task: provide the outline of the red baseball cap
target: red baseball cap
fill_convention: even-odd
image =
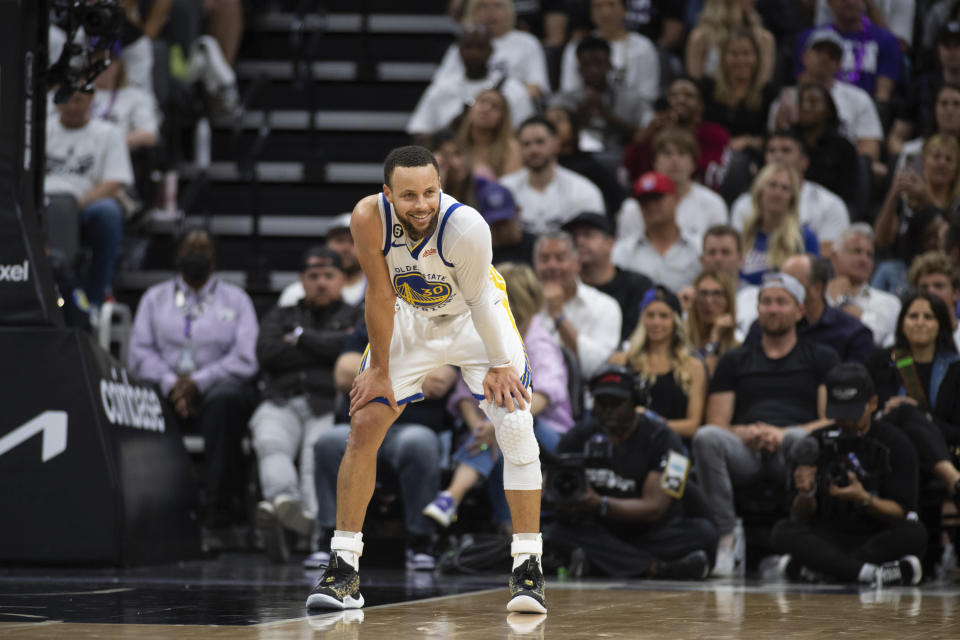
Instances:
[[[639,176],[634,184],[634,194],[637,198],[649,194],[671,194],[676,193],[676,189],[672,180],[667,176],[661,173],[651,171]]]

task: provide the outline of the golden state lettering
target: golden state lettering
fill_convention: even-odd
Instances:
[[[425,309],[434,309],[446,303],[451,295],[451,286],[445,282],[437,280],[427,280],[421,273],[415,272],[399,273],[394,276],[393,281],[394,288],[400,298],[415,307]]]

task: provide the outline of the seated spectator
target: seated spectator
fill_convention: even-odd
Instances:
[[[792,255],[807,253],[819,255],[819,244],[815,233],[800,223],[798,209],[800,194],[799,178],[793,168],[783,163],[775,162],[764,167],[755,180],[750,192],[751,204],[751,214],[745,218],[743,230],[745,257],[741,278],[752,284],[760,284],[764,274],[779,269],[785,259]]]
[[[715,369],[720,357],[740,344],[736,322],[737,314],[737,300],[735,291],[729,276],[726,272],[714,270],[703,270],[693,282],[694,299],[686,319],[686,333],[693,348],[703,360],[706,366],[708,377]]]
[[[641,34],[657,45],[660,49],[669,52],[679,49],[685,36],[684,13],[685,5],[668,0],[626,0],[625,26],[630,30]]]
[[[748,30],[759,45],[759,58],[761,62],[760,77],[764,83],[772,80],[776,58],[776,44],[771,33],[765,29],[760,16],[751,3],[733,2],[726,0],[706,0],[704,7],[698,18],[696,27],[692,30],[686,44],[685,67],[691,76],[698,79],[704,76],[714,77],[722,64],[721,49],[732,33],[738,30]]]
[[[824,577],[877,586],[901,584],[917,585],[923,576],[918,556],[922,556],[926,545],[926,531],[922,523],[906,516],[918,506],[918,471],[916,454],[909,442],[892,424],[872,418],[879,402],[872,381],[861,363],[845,363],[837,366],[827,374],[826,416],[837,423],[817,430],[808,436],[812,453],[808,459],[798,460],[792,474],[794,494],[790,519],[780,520],[773,529],[771,540],[776,551],[785,554],[780,563],[787,578],[809,580]],[[847,464],[841,467],[845,479],[837,479],[830,468],[849,447],[859,462],[852,471]],[[843,453],[837,449],[842,438],[844,443]]]
[[[237,56],[244,29],[244,13],[242,3],[238,0],[208,0],[203,3],[198,3],[193,0],[141,0],[140,4],[147,16],[145,20],[144,31],[151,39],[156,39],[162,32],[168,40],[180,47],[183,53],[190,51],[191,47],[204,38],[210,38],[216,45],[218,53],[222,52],[225,64],[232,66]],[[202,36],[204,23],[210,36]]]
[[[797,440],[828,423],[824,418],[825,393],[824,380],[826,373],[839,362],[833,350],[809,341],[798,340],[796,326],[803,316],[804,288],[794,277],[784,274],[767,274],[758,301],[758,320],[762,334],[761,342],[740,346],[721,357],[709,387],[705,425],[698,430],[693,440],[693,456],[696,461],[698,477],[715,517],[720,538],[713,576],[733,576],[738,559],[733,551],[743,543],[735,539],[734,488],[755,487],[785,475],[785,454]]]
[[[452,124],[482,91],[496,87],[503,95],[509,105],[512,122],[521,122],[534,113],[533,105],[529,95],[521,82],[489,67],[488,63],[493,51],[489,32],[481,25],[473,25],[465,29],[459,40],[458,49],[462,63],[461,74],[435,77],[420,98],[406,126],[407,134],[424,137]]]
[[[951,84],[941,84],[932,102],[934,109],[931,136],[935,134],[942,134],[956,138],[960,135],[960,86]],[[923,147],[928,138],[919,137],[903,143],[897,158],[896,168],[898,172],[913,164],[914,168],[918,157],[923,157]],[[960,24],[958,24],[958,42],[960,42]],[[960,50],[958,50],[958,58],[960,58]]]
[[[907,269],[917,255],[931,251],[938,251],[942,245],[942,238],[948,223],[942,210],[934,206],[927,206],[916,211],[902,223],[903,229],[899,232],[893,247],[884,253],[887,257],[878,265],[871,278],[871,287],[891,293],[899,298],[906,294],[909,289]]]
[[[914,18],[916,9],[915,0],[872,0],[864,3],[864,15],[871,23],[889,31],[898,39],[900,49],[906,51],[910,49],[913,40],[914,30]],[[815,24],[822,25],[835,21],[836,13],[832,6],[831,0],[816,0]]]
[[[481,25],[486,28],[492,39],[493,53],[488,62],[489,67],[507,77],[516,78],[524,84],[532,98],[536,98],[550,91],[545,54],[542,46],[535,36],[516,29],[516,13],[512,0],[467,0],[463,20],[463,26]],[[461,76],[463,64],[456,45],[452,45],[446,52],[434,75],[436,79]]]
[[[475,207],[475,190],[477,177],[473,173],[472,158],[467,152],[462,142],[454,130],[448,128],[439,130],[431,136],[428,147],[438,161],[440,182],[444,192],[454,197],[460,202],[469,206]]]
[[[72,94],[67,102],[56,105],[58,116],[47,119],[44,193],[48,198],[45,225],[49,247],[61,253],[68,266],[74,266],[80,242],[92,248],[92,262],[87,272],[86,295],[92,305],[99,307],[110,292],[116,260],[121,252],[125,211],[119,200],[123,187],[133,185],[132,169],[123,131],[113,124],[90,117],[91,92],[79,91]]]
[[[873,270],[875,250],[873,229],[865,223],[855,223],[843,233],[832,258],[835,276],[827,285],[827,300],[828,304],[856,317],[872,331],[875,344],[883,348],[893,344],[897,318],[901,306],[898,297],[870,286],[868,279]]]
[[[958,322],[956,310],[960,301],[960,273],[957,268],[943,252],[937,251],[928,251],[917,256],[910,266],[908,277],[910,286],[915,290],[935,295],[943,301],[948,311],[955,344],[960,344],[960,327]]]
[[[847,207],[842,200],[832,192],[815,182],[804,179],[809,160],[803,143],[795,134],[787,132],[776,132],[767,139],[765,158],[766,164],[783,163],[793,168],[800,183],[800,195],[798,205],[798,212],[801,225],[807,227],[816,234],[822,255],[829,255],[832,251],[833,244],[850,224],[850,219]],[[736,200],[731,209],[731,223],[734,228],[742,230],[751,209],[751,198],[749,193],[745,193]]]
[[[701,266],[704,271],[716,271],[724,275],[736,288],[735,318],[736,322],[735,334],[741,337],[745,335],[756,318],[757,301],[759,290],[758,286],[745,283],[740,277],[744,261],[742,246],[742,238],[739,232],[730,225],[719,225],[709,228],[704,237],[703,251],[701,257]]]
[[[640,322],[635,327],[625,351],[615,353],[609,362],[625,366],[637,376],[636,410],[652,420],[663,422],[688,443],[702,423],[703,411],[706,394],[706,370],[703,363],[692,354],[682,319],[682,312],[678,298],[666,288],[658,285],[648,290],[642,301]]]
[[[828,305],[825,296],[830,274],[830,266],[828,261],[803,254],[786,258],[780,272],[793,276],[805,288],[804,317],[797,328],[798,337],[832,348],[843,362],[855,362],[866,363],[874,349],[872,332],[856,318]],[[761,331],[758,323],[753,322],[745,342],[756,343],[761,340]]]
[[[493,180],[517,170],[521,167],[521,151],[517,140],[514,136],[510,108],[503,94],[496,87],[480,91],[461,122],[458,133],[459,144],[466,155],[475,175]]]
[[[644,102],[643,112],[638,118],[642,123],[648,117],[651,105],[659,95],[660,73],[660,64],[655,46],[647,36],[639,32],[630,30],[626,22],[628,0],[589,0],[590,20],[596,28],[591,35],[609,43],[610,52],[611,84],[615,91],[635,95]],[[578,41],[570,40],[563,50],[560,72],[560,92],[568,92],[584,88],[584,83],[580,71]]]
[[[632,270],[647,276],[654,282],[658,282],[677,292],[690,283],[699,271],[699,259],[696,245],[682,233],[676,219],[676,212],[678,200],[675,186],[671,179],[662,173],[650,172],[638,178],[635,184],[635,196],[642,212],[644,227],[643,234],[638,236],[620,237],[614,247],[612,257],[613,262],[624,269]]]
[[[583,211],[605,212],[603,197],[598,188],[586,178],[570,170],[558,165],[558,143],[556,129],[550,121],[540,116],[534,116],[522,123],[517,132],[521,147],[523,168],[503,177],[500,182],[510,190],[521,212],[521,222],[526,230],[538,234],[559,229],[561,225]]]
[[[960,18],[960,12],[956,6],[955,0],[936,0],[924,11],[922,36],[920,44],[922,50],[933,50],[940,42],[939,37],[945,27]]]
[[[331,222],[326,234],[325,245],[339,255],[340,261],[339,269],[342,273],[344,279],[340,287],[343,300],[346,304],[354,306],[363,306],[366,289],[366,280],[358,260],[350,228],[351,213],[347,212],[338,215]],[[279,307],[293,307],[304,297],[303,274],[300,278],[286,287],[282,293],[277,303]]]
[[[676,221],[682,232],[696,248],[702,246],[704,233],[708,227],[728,222],[727,204],[717,193],[693,181],[696,160],[699,154],[696,141],[692,135],[684,129],[675,128],[662,131],[654,140],[654,170],[667,176],[674,184],[678,201],[676,211]],[[633,237],[643,235],[645,230],[642,213],[635,199],[629,199],[624,202],[618,222],[619,237]]]
[[[333,365],[342,348],[343,341],[359,319],[359,310],[343,301],[341,293],[345,279],[340,255],[330,247],[319,245],[307,250],[302,260],[300,279],[305,295],[295,305],[274,307],[263,317],[257,344],[257,358],[261,369],[263,402],[258,406],[250,420],[254,451],[257,457],[263,500],[257,506],[256,523],[262,537],[267,555],[276,562],[285,562],[290,557],[284,529],[310,537],[317,511],[313,474],[313,445],[318,437],[333,426],[336,394],[333,377]]]
[[[622,315],[620,342],[626,341],[636,328],[639,317],[641,303],[644,295],[653,284],[649,278],[638,273],[620,268],[612,263],[611,258],[615,238],[612,226],[607,217],[600,214],[587,212],[579,215],[564,225],[562,229],[571,235],[575,243],[580,261],[580,269],[579,274],[581,281],[614,298],[620,307]]]
[[[822,86],[813,84],[803,84],[798,87],[796,131],[806,147],[809,164],[804,173],[806,179],[824,187],[841,198],[848,208],[852,208],[862,217],[872,217],[873,212],[857,211],[856,207],[865,195],[858,186],[858,180],[852,178],[860,171],[857,147],[841,131],[840,117],[832,93]]]
[[[828,0],[835,21],[826,24],[822,23],[800,34],[796,41],[795,72],[798,76],[803,72],[801,61],[807,42],[813,33],[829,27],[842,38],[844,52],[838,78],[862,89],[878,103],[886,103],[891,99],[896,84],[900,77],[902,62],[901,48],[897,39],[889,30],[867,18],[864,2],[848,0]]]
[[[242,499],[244,467],[241,443],[255,400],[252,378],[257,374],[256,346],[258,330],[256,314],[250,297],[241,289],[216,277],[214,239],[207,230],[193,230],[186,233],[178,245],[176,261],[179,276],[149,288],[142,296],[135,315],[129,348],[128,367],[134,376],[159,386],[165,402],[170,403],[185,432],[199,432],[204,438],[203,506],[205,527],[215,529],[246,520]]]
[[[477,178],[476,207],[490,227],[494,264],[505,262],[516,262],[532,266],[534,249],[537,236],[523,229],[520,222],[518,208],[509,189],[498,183]]]
[[[613,298],[580,281],[578,276],[579,258],[574,240],[567,232],[559,231],[544,234],[537,239],[534,252],[534,269],[543,286],[544,308],[540,314],[542,320],[560,345],[569,349],[577,355],[582,373],[587,377],[591,376],[609,357],[616,349],[621,332],[622,318],[619,306]]]
[[[681,494],[667,492],[662,485],[668,459],[682,456],[685,449],[678,435],[661,422],[635,412],[635,382],[633,374],[621,366],[606,365],[591,381],[590,388],[595,400],[593,421],[575,426],[561,440],[556,451],[566,454],[582,454],[588,442],[607,441],[612,448],[609,468],[587,468],[588,485],[583,497],[557,501],[557,522],[543,531],[545,540],[575,575],[592,574],[620,577],[640,576],[682,579],[704,579],[709,573],[709,554],[716,542],[716,530],[709,518],[695,513]],[[545,498],[556,500],[549,488],[551,470],[547,467]],[[680,491],[693,492],[694,488],[688,483]],[[584,557],[577,558],[576,549],[580,549]]]
[[[123,131],[128,149],[132,150],[142,147],[153,147],[158,144],[159,128],[156,103],[152,93],[127,83],[125,67],[122,58],[111,58],[109,66],[94,79],[95,92],[90,108],[95,117],[115,124]]]
[[[699,151],[694,178],[706,186],[715,189],[722,180],[724,157],[730,134],[720,125],[703,121],[704,101],[700,86],[691,77],[681,76],[671,81],[667,94],[667,109],[657,111],[647,126],[637,133],[632,144],[625,150],[623,161],[631,182],[641,175],[653,169],[654,156],[653,140],[664,129],[676,127],[689,131],[696,139]]]
[[[921,292],[907,296],[897,320],[896,339],[893,348],[879,349],[871,356],[869,367],[879,398],[879,406],[885,419],[900,427],[914,444],[922,471],[938,479],[956,504],[960,505],[960,472],[954,464],[948,447],[960,444],[960,359],[953,339],[948,309],[938,296]]]
[[[525,265],[506,263],[497,267],[505,282],[511,310],[524,343],[537,388],[532,392],[531,411],[534,416],[534,432],[542,451],[553,452],[561,436],[573,426],[568,388],[568,377],[560,348],[543,324],[544,318],[539,313],[543,306],[543,290],[532,269]],[[499,453],[493,425],[479,407],[462,378],[448,404],[451,414],[460,415],[471,435],[453,456],[456,465],[450,484],[422,511],[443,527],[448,527],[457,518],[457,509],[466,494],[481,478],[490,480],[490,495],[495,520],[504,528],[510,529],[510,515],[502,482],[502,459]]]
[[[551,106],[561,106],[576,113],[580,134],[580,144],[585,150],[599,152],[622,153],[623,147],[632,140],[638,127],[647,120],[652,99],[612,83],[609,79],[612,70],[610,44],[604,39],[594,36],[587,36],[578,43],[576,47],[580,86],[566,90],[554,96],[551,101]],[[593,0],[597,2],[608,2],[612,0]]]

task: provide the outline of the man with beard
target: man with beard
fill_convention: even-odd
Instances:
[[[504,458],[504,485],[513,523],[510,612],[546,613],[541,563],[542,541],[539,530],[541,472],[530,407],[532,374],[510,309],[502,276],[491,266],[492,250],[489,226],[480,213],[441,192],[437,159],[425,148],[415,146],[395,148],[385,159],[383,192],[363,198],[352,211],[351,228],[361,266],[368,280],[365,313],[369,342],[350,393],[351,428],[338,475],[336,529],[331,540],[329,564],[306,601],[307,608],[345,609],[363,607],[358,570],[363,547],[361,528],[375,486],[378,448],[407,403],[423,399],[423,380],[440,365],[458,365],[465,381],[494,427],[499,448]]]
[[[178,245],[176,265],[180,272],[177,277],[149,288],[142,297],[135,315],[129,350],[128,366],[132,375],[160,386],[163,397],[173,406],[185,432],[199,431],[204,437],[206,471],[203,478],[205,503],[204,523],[210,529],[218,529],[245,519],[240,492],[243,486],[243,459],[241,443],[254,402],[255,391],[249,383],[257,372],[256,345],[258,334],[257,317],[250,297],[241,289],[222,280],[214,274],[215,258],[213,238],[207,230],[190,230]]]
[[[341,267],[344,279],[341,294],[344,302],[350,305],[357,306],[362,305],[366,288],[366,280],[357,258],[356,251],[350,229],[351,214],[347,212],[339,215],[334,218],[327,230],[325,245],[340,255]],[[277,303],[278,307],[288,307],[295,306],[299,300],[304,297],[304,288],[300,277],[284,289]]]
[[[804,314],[804,286],[790,275],[780,273],[765,275],[758,301],[758,322],[761,332],[760,343],[746,344],[724,354],[719,361],[709,389],[705,426],[698,430],[693,440],[693,454],[698,467],[698,477],[714,513],[720,536],[714,576],[733,576],[738,560],[734,551],[743,543],[735,538],[736,515],[734,507],[734,489],[754,487],[785,479],[784,454],[796,441],[815,429],[826,425],[824,376],[840,360],[831,348],[798,339],[796,326]]]

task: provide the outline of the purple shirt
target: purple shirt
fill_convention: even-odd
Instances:
[[[837,77],[842,80],[858,86],[866,91],[872,97],[875,91],[877,76],[884,76],[896,83],[901,73],[902,55],[898,39],[890,31],[864,20],[864,29],[854,32],[836,32],[844,39],[844,52],[840,70]],[[815,27],[805,31],[798,36],[796,45],[795,72],[798,76],[802,70],[802,56],[808,39],[813,30],[826,27]],[[837,29],[833,24],[827,28]]]
[[[150,287],[142,297],[135,316],[129,350],[128,367],[135,376],[160,385],[164,395],[168,394],[174,385],[185,359],[191,361],[194,369],[190,375],[201,394],[220,381],[246,381],[257,373],[255,350],[258,333],[258,324],[252,301],[243,290],[213,276],[198,293],[185,284],[180,277]]]

